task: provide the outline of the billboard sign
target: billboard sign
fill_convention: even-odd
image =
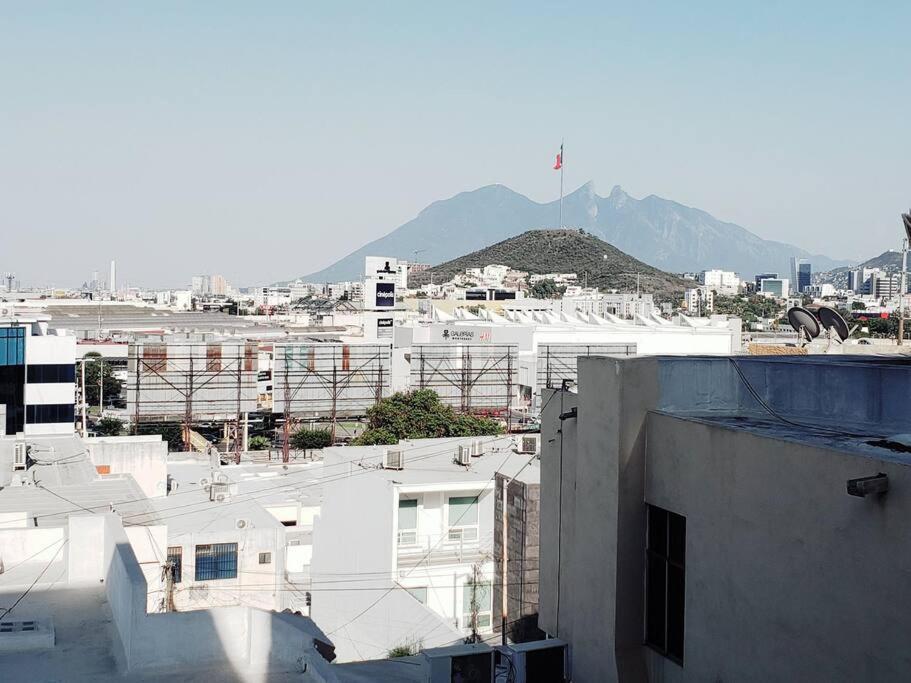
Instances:
[[[378,308],[391,308],[395,306],[395,282],[377,281],[375,287],[375,306]]]

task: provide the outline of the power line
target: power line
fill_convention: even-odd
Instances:
[[[56,559],[59,554],[69,541],[69,539],[66,539],[51,559],[27,589],[17,598],[15,602],[0,615],[0,621],[4,618],[16,608],[20,603],[31,591],[44,575]]]

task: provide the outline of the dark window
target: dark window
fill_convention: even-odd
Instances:
[[[168,547],[167,556],[167,560],[171,565],[171,573],[173,583],[180,583],[182,575],[182,546],[175,546],[173,547]]]
[[[25,416],[24,394],[25,376],[25,365],[4,365],[0,357],[0,405],[5,406],[6,414],[5,435],[12,435],[23,431]],[[0,337],[0,356],[3,352],[2,345],[4,338]],[[0,335],[6,330],[0,329]]]
[[[664,655],[682,665],[684,656],[685,562],[686,536],[686,520],[683,516],[649,505],[648,518],[646,565],[646,643]]]
[[[264,564],[271,564],[272,561],[271,556],[271,552],[263,552],[259,554],[259,564],[263,565]]]
[[[232,579],[237,577],[237,543],[197,545],[195,557],[195,581],[203,581],[225,579]]]
[[[75,364],[42,364],[40,365],[29,365],[27,368],[27,382],[31,384],[50,383],[70,383],[75,382]]]
[[[75,417],[73,404],[41,404],[26,406],[26,424],[33,424],[64,423],[73,422]]]

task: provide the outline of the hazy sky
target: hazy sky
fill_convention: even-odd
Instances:
[[[841,258],[866,258],[901,243],[899,212],[911,206],[911,2],[782,2],[606,3],[161,2],[0,2],[0,270],[14,270],[25,283],[79,284],[116,257],[122,280],[141,285],[181,286],[196,272],[221,272],[238,285],[284,279],[313,271],[410,219],[430,202],[490,183],[500,182],[541,202],[557,198],[558,178],[549,167],[562,135],[566,138],[566,182],[570,190],[592,178],[601,195],[618,183],[634,196],[658,194],[707,211],[768,237]]]

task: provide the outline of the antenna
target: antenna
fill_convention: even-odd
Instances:
[[[819,322],[812,312],[801,306],[795,306],[788,310],[787,315],[788,320],[793,329],[798,332],[802,344],[805,341],[810,341],[820,335],[821,329]]]
[[[825,306],[818,308],[817,314],[824,329],[834,333],[841,341],[845,341],[848,337],[850,333],[847,323],[841,314],[833,308]]]
[[[13,289],[13,282],[16,276],[13,273],[9,272],[4,275],[4,279],[6,279],[7,283],[7,291],[12,293]]]

